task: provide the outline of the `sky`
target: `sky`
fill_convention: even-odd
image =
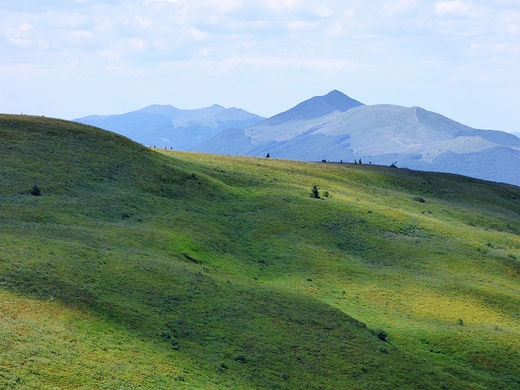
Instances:
[[[195,109],[217,104],[227,107],[236,107],[267,117],[280,113],[307,99],[336,89],[365,104],[391,104],[423,107],[475,128],[520,132],[520,0],[364,0],[124,0],[0,0],[0,112],[72,119],[94,114],[122,114],[153,104],[169,104],[182,109]]]

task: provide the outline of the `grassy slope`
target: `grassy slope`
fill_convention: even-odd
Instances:
[[[520,188],[453,176],[371,166],[316,164],[147,150],[120,136],[70,122],[28,117],[0,115],[0,388],[281,388],[341,388],[508,389],[520,386]],[[309,192],[314,183],[333,197],[322,200],[310,199]],[[389,332],[388,342],[381,341],[374,334],[379,327]],[[35,181],[43,192],[39,198],[28,194]]]

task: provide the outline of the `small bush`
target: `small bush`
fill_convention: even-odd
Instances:
[[[319,191],[319,189],[316,184],[312,188],[312,189],[310,194],[311,198],[320,199],[321,197]]]
[[[376,336],[381,340],[383,341],[387,341],[388,334],[385,330],[379,329],[378,328],[375,332]]]
[[[460,317],[457,321],[458,325],[463,326],[464,324],[464,322]]]
[[[424,199],[421,197],[414,197],[414,200],[421,203],[425,203],[426,202],[425,199]]]
[[[238,355],[234,360],[239,363],[245,364],[247,361],[245,357],[246,356],[240,355]]]
[[[221,364],[217,366],[216,371],[219,372],[223,372],[228,369],[228,367],[225,363],[221,363]]]
[[[39,187],[38,187],[36,183],[35,183],[33,187],[30,192],[31,195],[35,196],[39,196],[41,195],[41,191]]]

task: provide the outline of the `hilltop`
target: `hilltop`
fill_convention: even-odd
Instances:
[[[119,135],[77,123],[38,117],[0,115],[0,388],[85,388],[300,389],[384,389],[512,389],[520,385],[520,294],[520,188],[458,176],[364,164],[323,164],[261,158],[224,156],[149,149]],[[310,197],[312,185],[317,185],[322,199]]]

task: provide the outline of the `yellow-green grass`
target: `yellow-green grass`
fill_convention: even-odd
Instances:
[[[367,165],[307,163],[280,160],[210,155],[146,149],[122,137],[87,126],[45,118],[0,116],[0,343],[0,388],[276,388],[373,389],[390,388],[513,389],[520,386],[520,188],[457,176]],[[331,196],[313,200],[309,195],[314,184]],[[29,195],[36,181],[42,196]],[[387,342],[378,339],[379,328],[388,333]]]

